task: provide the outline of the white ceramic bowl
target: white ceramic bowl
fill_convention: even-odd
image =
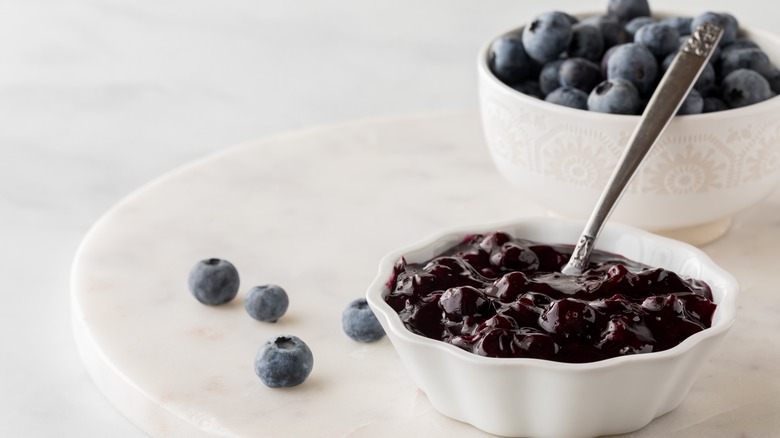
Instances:
[[[688,338],[676,347],[665,351],[621,357],[585,364],[571,364],[535,359],[504,359],[481,357],[446,343],[422,337],[406,329],[396,312],[384,301],[394,265],[402,256],[411,263],[428,260],[446,248],[461,242],[466,234],[500,230],[515,236],[547,243],[575,242],[583,226],[582,222],[562,219],[536,218],[509,223],[470,227],[449,231],[388,254],[381,262],[378,274],[367,293],[367,299],[412,378],[437,410],[445,415],[496,435],[518,437],[589,437],[629,432],[641,428],[657,417],[674,409],[684,398],[702,367],[734,323],[739,286],[734,278],[716,265],[702,252],[693,246],[627,226],[608,224],[597,243],[598,248],[624,255],[632,259],[706,281],[711,287],[717,307],[711,327]]]
[[[757,203],[770,194],[780,185],[780,96],[751,106],[715,113],[680,116],[675,118],[662,138],[643,163],[614,213],[615,220],[695,243],[703,243],[718,237],[727,230],[733,215]],[[481,113],[485,138],[495,164],[502,175],[532,201],[563,217],[584,218],[588,216],[607,182],[640,116],[611,115],[573,109],[548,103],[520,93],[498,80],[488,68],[488,42],[480,52],[477,62]],[[742,30],[742,35],[754,39],[780,67],[780,37],[750,28]]]

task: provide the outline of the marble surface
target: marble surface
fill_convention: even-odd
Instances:
[[[124,418],[95,387],[79,357],[71,328],[69,285],[71,263],[80,240],[106,210],[143,184],[190,161],[244,141],[308,127],[368,118],[476,108],[474,55],[488,37],[551,8],[575,11],[602,9],[604,2],[558,1],[541,4],[508,0],[361,1],[357,0],[261,2],[199,0],[166,2],[117,0],[55,2],[49,1],[7,0],[0,3],[0,181],[0,262],[5,306],[0,311],[0,341],[4,347],[0,366],[0,433],[5,436],[143,437],[147,435]],[[731,424],[741,418],[753,419],[760,428],[753,436],[774,436],[778,430],[777,377],[760,373],[776,364],[778,352],[748,337],[749,324],[776,325],[777,307],[765,287],[779,230],[775,197],[742,215],[728,236],[741,243],[730,247],[728,239],[705,248],[716,257],[745,256],[762,250],[767,262],[739,265],[737,272],[748,292],[758,290],[755,300],[744,303],[744,320],[733,333],[734,339],[745,344],[746,357],[724,357],[728,360],[752,364],[748,371],[713,372],[708,378],[726,382],[726,395],[713,401],[712,421],[702,423],[700,434],[680,432],[681,436],[711,436],[705,428]],[[730,10],[745,22],[770,30],[776,25],[776,4],[767,0],[736,4],[725,0],[685,2],[690,10]],[[681,410],[699,419],[695,392]],[[658,0],[652,4],[659,9],[678,10],[678,1]]]

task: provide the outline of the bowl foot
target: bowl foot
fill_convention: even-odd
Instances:
[[[685,242],[697,246],[701,246],[714,241],[721,237],[727,232],[731,225],[732,221],[731,217],[726,218],[702,224],[686,227],[670,229],[649,229],[651,232]]]

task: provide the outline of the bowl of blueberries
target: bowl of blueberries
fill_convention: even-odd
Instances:
[[[725,12],[654,13],[646,0],[610,0],[605,11],[589,14],[570,14],[558,11],[539,13],[531,22],[495,36],[483,47],[478,56],[480,110],[486,143],[498,171],[526,197],[559,217],[587,218],[605,186],[654,89],[680,47],[700,24],[710,22],[724,26],[725,32],[713,56],[662,137],[639,168],[613,215],[614,220],[696,244],[712,241],[726,232],[734,215],[761,201],[780,185],[780,82],[780,37],[740,24],[736,16]]]
[[[739,287],[736,280],[694,246],[626,225],[610,223],[604,228],[586,270],[579,276],[561,274],[585,223],[563,218],[528,218],[518,221],[460,228],[446,231],[388,254],[380,263],[379,272],[367,292],[367,300],[412,379],[440,413],[495,435],[515,437],[591,437],[635,431],[678,406],[694,383],[697,375],[734,324]]]

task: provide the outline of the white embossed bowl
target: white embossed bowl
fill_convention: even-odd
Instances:
[[[442,233],[388,254],[381,262],[377,276],[367,291],[367,299],[412,378],[437,410],[445,415],[496,435],[518,437],[582,438],[630,432],[640,428],[679,405],[688,392],[700,370],[734,323],[739,287],[736,280],[695,247],[627,226],[608,223],[596,246],[651,265],[670,269],[680,274],[702,279],[710,285],[717,307],[711,327],[688,338],[677,346],[665,351],[614,358],[592,363],[572,364],[536,359],[502,359],[481,357],[442,342],[426,338],[407,330],[394,310],[384,301],[395,263],[403,256],[410,263],[426,261],[443,250],[461,242],[467,234],[500,230],[516,236],[547,243],[576,242],[584,222],[552,218],[533,218],[507,223],[468,227]]]
[[[614,213],[615,220],[697,244],[713,240],[727,231],[733,215],[759,202],[774,191],[780,183],[780,96],[748,107],[712,113],[676,117],[638,171]],[[488,42],[478,55],[478,68],[480,107],[485,138],[495,164],[502,175],[528,198],[556,215],[574,218],[585,218],[590,214],[640,116],[613,115],[578,110],[548,103],[520,93],[498,80],[488,68]],[[762,31],[742,28],[743,36],[753,39],[780,66],[780,37]]]

